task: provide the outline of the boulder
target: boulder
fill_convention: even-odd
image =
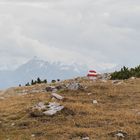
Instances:
[[[83,137],[82,140],[89,140],[91,138],[87,137]]]
[[[46,110],[47,108],[45,104],[43,103],[45,102],[39,102],[38,104],[34,106],[34,110],[35,109],[42,111],[40,110]]]
[[[57,90],[65,89],[66,87],[63,85],[59,85],[55,87]]]
[[[74,83],[70,83],[66,85],[67,89],[71,90],[75,90],[84,89],[83,86],[82,87],[79,83],[75,82],[72,82]]]
[[[11,126],[15,126],[15,123],[12,123]]]
[[[44,135],[45,135],[45,133],[40,131],[38,132],[36,132],[32,133],[31,137],[40,137]]]
[[[45,115],[51,116],[55,114],[56,114],[57,111],[55,110],[50,110],[43,112]]]
[[[39,102],[38,104],[33,107],[30,113],[31,116],[34,117],[41,117],[45,115],[47,115],[51,116],[57,113],[57,112],[62,110],[63,108],[64,110],[64,106],[62,106],[58,103],[54,102],[50,102],[47,104],[46,104],[43,102]]]
[[[92,93],[88,93],[88,96],[92,95]]]
[[[129,79],[134,80],[136,79],[136,77],[132,77]]]
[[[93,100],[93,104],[97,104],[98,103],[97,100]]]
[[[113,79],[112,84],[119,85],[123,83],[123,81],[119,80],[114,80]]]
[[[64,98],[61,96],[55,93],[53,93],[52,92],[51,97],[59,100],[63,100]]]
[[[111,74],[109,73],[102,73],[104,74],[99,74],[97,77],[97,79],[108,80],[111,78]]]
[[[55,114],[65,108],[63,107],[65,106],[61,106],[59,103],[51,102],[50,102],[48,106],[47,104],[48,110],[42,113],[49,116],[51,116]]]
[[[57,92],[57,90],[55,86],[48,86],[50,87],[46,87],[46,91],[49,92]]]
[[[115,137],[121,138],[125,138],[129,135],[127,133],[122,131],[123,130],[119,130],[114,132],[109,133],[110,136]]]

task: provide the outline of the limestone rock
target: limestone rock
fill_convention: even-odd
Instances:
[[[41,110],[46,110],[47,107],[46,106],[44,103],[45,102],[39,102],[38,104],[34,106],[34,109]]]
[[[98,103],[97,100],[93,100],[93,104],[97,104]]]
[[[123,130],[119,130],[114,132],[109,133],[109,135],[113,137],[124,138],[128,136],[128,134],[127,133],[122,131]]]
[[[82,140],[90,140],[89,137],[83,137]]]
[[[57,90],[55,86],[48,86],[50,87],[46,87],[46,91],[49,92],[57,92]]]
[[[51,96],[53,98],[55,98],[59,100],[63,100],[64,98],[61,96],[55,93],[52,93]]]
[[[70,83],[66,85],[67,89],[72,90],[76,90],[83,89],[83,88],[79,83],[75,82],[71,83]]]
[[[124,82],[123,81],[119,80],[114,80],[113,79],[112,84],[119,85],[120,85]]]
[[[57,113],[57,112],[62,110],[63,108],[64,110],[64,106],[62,106],[58,103],[52,102],[53,103],[49,103],[48,108],[48,110],[44,112],[42,112],[46,115],[52,116],[53,115]]]

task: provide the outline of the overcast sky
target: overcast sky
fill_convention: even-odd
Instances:
[[[70,63],[75,62],[82,64],[86,64],[91,67],[98,68],[109,68],[117,65],[121,65],[134,66],[140,64],[140,0],[0,0],[0,69],[10,69],[15,67],[19,65],[36,56],[42,59],[50,61],[61,61],[66,63]]]

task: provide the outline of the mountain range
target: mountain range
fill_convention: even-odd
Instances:
[[[48,82],[55,79],[59,79],[61,80],[73,78],[79,76],[83,76],[87,73],[88,69],[86,66],[75,64],[77,63],[69,64],[63,64],[60,62],[56,62],[52,63],[42,60],[39,59],[35,57],[34,58],[30,60],[24,64],[18,67],[17,69],[13,70],[6,70],[0,71],[0,89],[9,88],[7,87],[15,86],[20,85],[18,84],[24,85],[28,82],[29,82],[33,79],[41,78],[42,80],[47,79]]]

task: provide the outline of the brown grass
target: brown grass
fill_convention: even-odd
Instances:
[[[83,85],[88,87],[83,91],[70,91],[64,90],[59,93],[66,98],[64,101],[59,101],[66,108],[61,112],[57,113],[55,116],[51,117],[46,116],[38,117],[34,117],[30,116],[30,108],[37,103],[41,101],[47,102],[50,101],[50,93],[33,93],[25,95],[18,94],[24,90],[40,89],[44,89],[46,85],[40,85],[29,87],[25,87],[10,89],[5,93],[6,98],[4,100],[0,100],[0,140],[8,140],[6,139],[15,140],[68,140],[70,139],[75,140],[79,140],[85,136],[89,136],[91,140],[117,140],[117,138],[109,135],[110,133],[119,130],[126,131],[128,135],[126,139],[129,140],[140,140],[140,115],[137,113],[140,112],[140,79],[132,80],[128,80],[124,81],[121,85],[113,85],[109,80],[106,84],[100,81],[94,82],[85,79],[80,79],[79,82]],[[97,100],[99,104],[93,104],[92,101]],[[88,95],[89,92],[92,95]],[[11,94],[9,93],[11,89]]]

